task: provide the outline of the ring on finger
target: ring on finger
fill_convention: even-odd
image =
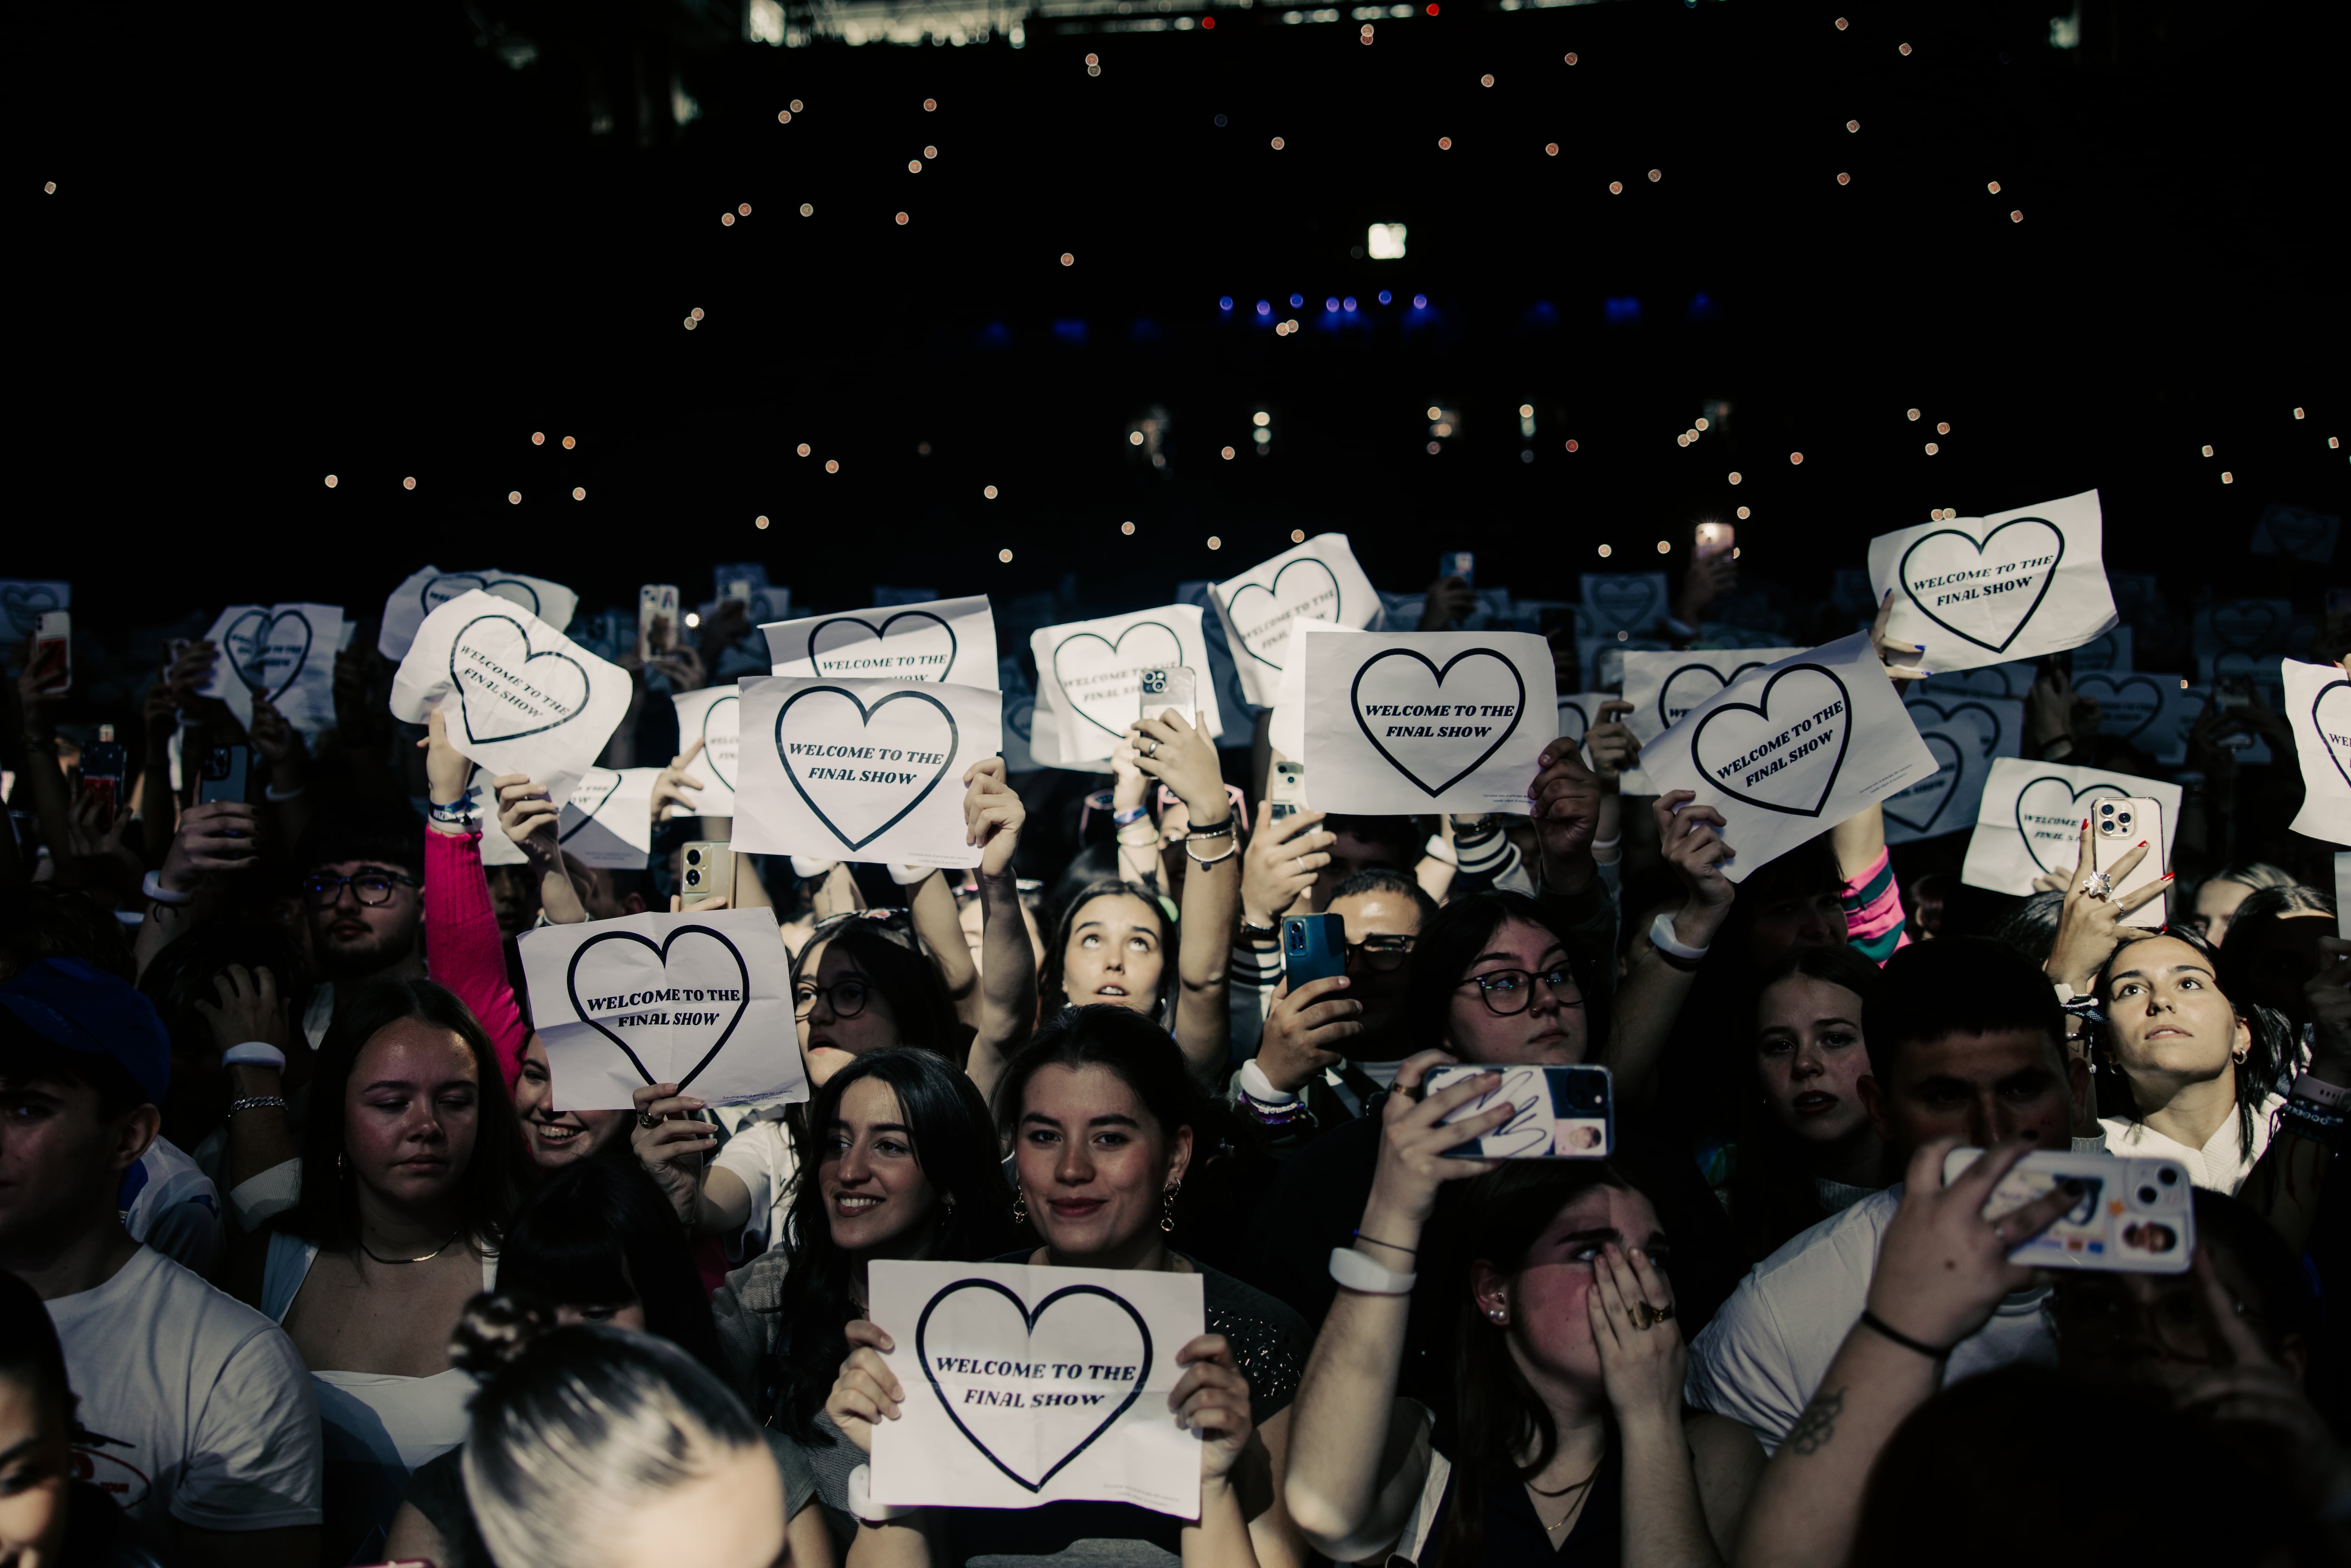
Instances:
[[[660,1125],[663,1119],[647,1111],[639,1111],[637,1119],[641,1127],[650,1130]]]
[[[2113,890],[2112,879],[2105,871],[2092,871],[2079,885],[2078,891],[2095,900],[2104,900],[2109,897]]]
[[[1141,746],[1141,753],[1145,758],[1155,758],[1159,744],[1155,737],[1145,737]]]

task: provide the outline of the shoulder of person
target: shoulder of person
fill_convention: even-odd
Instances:
[[[1742,1422],[1729,1416],[1692,1408],[1684,1413],[1684,1433],[1697,1471],[1702,1481],[1710,1476],[1760,1469],[1767,1458],[1754,1432]]]
[[[1879,1239],[1900,1201],[1900,1185],[1865,1198],[1798,1234],[1747,1273],[1713,1320],[1693,1343],[1694,1359],[1704,1359],[1700,1347],[1719,1345],[1729,1338],[1747,1339],[1766,1329],[1759,1319],[1768,1319],[1773,1329],[1785,1330],[1815,1318],[1826,1310],[1850,1304],[1855,1312],[1874,1270]]]
[[[1247,1281],[1207,1264],[1193,1260],[1193,1266],[1203,1279],[1205,1302],[1210,1309],[1256,1320],[1304,1344],[1311,1342],[1312,1334],[1302,1316],[1287,1303]]]
[[[280,1326],[261,1312],[216,1287],[169,1257],[144,1246],[123,1270],[141,1270],[123,1296],[109,1303],[109,1336],[123,1335],[128,1343],[185,1343],[197,1376],[207,1364],[218,1373],[235,1362],[238,1371],[219,1380],[240,1400],[258,1406],[272,1405],[277,1393],[263,1384],[297,1385],[303,1400],[313,1398],[308,1370]],[[150,1326],[141,1330],[123,1319],[134,1317]]]
[[[721,1287],[713,1296],[714,1312],[725,1312],[719,1302],[725,1298],[732,1307],[749,1312],[773,1313],[780,1311],[783,1288],[790,1266],[788,1253],[782,1248],[774,1248],[746,1264],[727,1273]]]

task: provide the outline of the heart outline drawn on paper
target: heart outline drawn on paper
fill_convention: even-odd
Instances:
[[[1772,675],[1759,694],[1758,703],[1726,702],[1708,712],[1691,731],[1689,748],[1692,764],[1707,780],[1709,787],[1755,807],[1793,816],[1819,818],[1842,768],[1851,739],[1854,717],[1850,691],[1834,670],[1825,665],[1806,663],[1788,665]],[[1837,692],[1842,707],[1837,751],[1811,808],[1784,805],[1759,799],[1723,782],[1698,754],[1708,728],[1727,714],[1749,713],[1771,724],[1770,707],[1771,693],[1783,680],[1805,672],[1825,678]]]
[[[308,616],[298,610],[287,609],[272,613],[257,607],[240,615],[223,631],[222,644],[229,653],[232,669],[250,692],[273,705],[301,675],[313,647],[315,631]],[[266,680],[249,671],[246,664],[238,660],[232,645],[247,622],[260,622],[256,643],[256,661],[265,664],[270,651],[272,635],[278,622],[289,619],[297,621],[305,632],[302,648],[285,680],[273,690],[267,689]]]
[[[582,820],[567,831],[559,832],[559,843],[566,842],[595,819],[596,814],[611,800],[624,780],[619,770],[608,770],[613,773],[612,782],[595,804],[585,811]],[[566,804],[576,805],[576,801],[567,800]]]
[[[541,613],[541,603],[536,589],[527,581],[510,577],[488,576],[473,572],[442,574],[428,580],[420,591],[420,607],[428,615],[438,607],[433,597],[434,591],[445,584],[465,583],[477,590],[506,600],[537,616]],[[498,592],[500,587],[514,587],[528,596],[528,603],[511,594]],[[462,588],[445,594],[441,602],[445,602],[462,595],[466,590]]]
[[[1648,630],[1658,606],[1658,585],[1645,574],[1611,574],[1598,573],[1586,576],[1587,596],[1595,607],[1608,616],[1608,626],[1598,630],[1637,632]],[[1631,605],[1636,596],[1639,606],[1629,614],[1619,612],[1625,606]]]
[[[1573,714],[1579,727],[1573,737],[1580,743],[1583,736],[1587,735],[1592,726],[1591,718],[1579,697],[1561,696],[1555,705],[1563,722],[1568,714]],[[1562,737],[1568,737],[1562,722]]]
[[[2347,786],[2351,786],[2351,761],[2346,761],[2346,754],[2351,754],[2351,739],[2338,739],[2336,732],[2329,732],[2320,712],[2331,693],[2345,693],[2345,706],[2351,708],[2351,680],[2335,680],[2322,686],[2314,695],[2312,706],[2313,725],[2328,755]],[[2351,736],[2351,712],[2346,712],[2343,722],[2343,735]]]
[[[2019,789],[2012,813],[2016,826],[2033,862],[2043,873],[2054,872],[2055,868],[2043,860],[2036,845],[2033,832],[2024,821],[2027,799],[2034,789],[2045,783],[2068,791],[2069,804],[2077,804],[2086,796],[2103,795],[2124,799],[2129,793],[2126,789],[2110,779],[2094,779],[2076,789],[2059,776],[2043,776],[2028,781]],[[2078,831],[2073,841],[2078,852]]]
[[[2162,718],[2167,707],[2168,697],[2162,685],[2148,675],[2136,674],[2121,675],[2094,674],[2078,677],[2074,684],[2075,692],[2082,695],[2085,687],[2096,684],[2108,689],[2116,700],[2120,699],[2126,687],[2143,686],[2153,692],[2154,698],[2148,716],[2135,727],[2126,730],[2105,732],[2124,740],[2135,738]]]
[[[852,851],[862,850],[905,818],[934,790],[959,755],[959,730],[953,711],[936,698],[922,692],[904,691],[890,693],[869,708],[854,695],[839,686],[817,685],[801,688],[779,706],[774,728],[775,747],[789,780],[810,810],[835,838]],[[948,726],[948,745],[945,758],[931,779],[909,800],[905,806],[866,836],[852,841],[815,801],[796,773],[783,738],[784,721],[791,707],[803,698],[827,693],[846,699],[858,710],[862,724],[869,728],[873,715],[892,703],[904,699],[926,703],[938,711]]]
[[[1949,722],[1961,713],[1973,713],[1983,718],[1983,756],[1988,758],[1997,756],[2002,737],[2000,716],[1983,702],[1970,700],[1958,701],[1948,707],[1931,698],[1916,697],[1905,699],[1906,709],[1914,707],[1928,709],[1940,721]]]
[[[1092,631],[1074,633],[1055,645],[1052,655],[1054,674],[1070,700],[1070,706],[1080,717],[1112,735],[1123,737],[1126,729],[1105,725],[1088,711],[1085,700],[1070,690],[1068,679],[1061,672],[1062,653],[1076,643],[1089,640],[1102,643],[1115,655],[1128,636],[1147,629],[1155,629],[1165,633],[1174,644],[1176,656],[1166,667],[1181,667],[1188,663],[1184,656],[1182,635],[1175,628],[1157,621],[1140,621],[1129,624],[1114,641]]]
[[[2281,553],[2298,559],[2324,564],[2329,557],[2304,553],[2314,549],[2325,540],[2329,521],[2335,521],[2329,515],[2275,504],[2264,510],[2260,521]]]
[[[1768,666],[1764,661],[1755,661],[1738,666],[1727,675],[1704,662],[1682,665],[1670,673],[1660,685],[1657,709],[1659,720],[1669,727],[1676,721],[1671,716],[1669,702],[1674,683],[1684,675],[1698,673],[1712,677],[1719,685],[1684,710],[1685,716],[1718,691],[1726,689],[1746,673]]]
[[[576,949],[566,971],[567,990],[578,1019],[614,1044],[629,1061],[647,1085],[659,1082],[648,1072],[641,1060],[620,1036],[589,1015],[577,995],[577,972],[589,950],[601,944],[615,941],[634,942],[654,952],[666,973],[670,948],[684,936],[697,934],[716,939],[734,960],[741,977],[741,992],[734,1015],[711,1048],[676,1084],[681,1094],[726,1044],[747,1009],[750,990],[747,964],[737,946],[722,933],[706,925],[696,924],[675,926],[660,944],[634,931],[609,931],[589,938]]]
[[[740,751],[739,723],[739,694],[732,694],[714,700],[705,707],[701,728],[703,749],[701,759],[711,770],[720,783],[731,792],[736,787],[716,762],[710,730],[711,719],[717,708],[728,704],[738,704],[737,741],[738,765]]]
[[[548,732],[577,717],[586,710],[592,696],[592,684],[583,665],[559,649],[532,653],[528,628],[510,616],[490,612],[465,623],[452,639],[449,664],[451,684],[460,695],[460,713],[468,740],[479,744],[511,740]],[[580,698],[571,710],[551,723],[526,730],[486,736],[477,734],[473,724],[471,696],[475,688],[460,674],[457,660],[467,635],[475,627],[492,620],[511,626],[525,653],[520,664],[525,666],[542,659],[559,661],[569,666],[580,678]]]
[[[915,1349],[925,1376],[950,1420],[972,1446],[1009,1479],[1034,1495],[1112,1427],[1139,1399],[1153,1363],[1153,1343],[1147,1322],[1130,1302],[1102,1286],[1078,1283],[1053,1291],[1030,1312],[1017,1292],[994,1280],[974,1279],[953,1282],[935,1294],[919,1317],[915,1335]],[[934,1314],[949,1295],[974,1289],[1000,1294],[1020,1314],[1032,1343],[1037,1322],[1056,1303],[1073,1297],[1096,1296],[1114,1303],[1134,1322],[1142,1347],[1134,1386],[1101,1423],[1033,1483],[1015,1471],[967,1426],[939,1384],[926,1348],[927,1327]]]
[[[879,629],[859,616],[837,616],[825,619],[810,629],[807,651],[811,671],[818,677],[910,679],[944,685],[954,669],[959,647],[951,623],[932,612],[916,610],[888,615]],[[872,672],[826,672],[820,662],[826,654],[841,652],[840,648],[820,651],[817,641],[827,630],[838,626],[856,626],[872,633],[877,647],[885,643],[890,630],[903,621],[927,621],[937,626],[947,637],[947,660],[935,675],[919,671],[910,675],[893,672],[876,676]]]
[[[5,612],[16,637],[21,639],[32,635],[37,618],[41,614],[63,608],[57,597],[55,590],[45,584],[26,585],[11,584],[0,590],[0,612]]]
[[[2046,518],[2031,517],[2011,518],[1989,530],[1980,542],[1965,530],[1954,528],[1939,529],[1919,537],[1905,550],[1896,574],[1905,594],[1922,615],[1970,643],[1993,653],[2004,653],[2028,625],[2046,597],[2064,561],[2065,538],[2063,529]],[[1994,539],[2011,528],[2036,526],[2045,528],[2054,541],[2054,554],[2043,571],[2042,584],[2000,643],[1988,643],[1937,614],[1920,598],[1910,579],[1910,563],[1918,551],[1939,538],[1956,538],[1970,544],[1980,562]]]
[[[1350,687],[1350,710],[1358,727],[1374,749],[1401,775],[1434,799],[1479,768],[1509,739],[1525,715],[1526,685],[1515,664],[1498,651],[1476,646],[1455,654],[1440,670],[1430,658],[1412,648],[1388,648],[1361,664]],[[1386,748],[1371,725],[1365,722],[1360,699],[1360,688],[1372,667],[1392,658],[1406,658],[1427,669],[1439,691],[1453,670],[1468,658],[1481,656],[1496,660],[1510,673],[1517,691],[1516,710],[1495,740],[1468,766],[1436,786],[1430,785]]]
[[[1884,816],[1922,836],[1929,836],[1929,831],[1951,801],[1960,793],[1966,768],[1965,749],[1943,731],[1921,732],[1920,740],[1939,761],[1937,774],[1917,781],[1886,799],[1881,807]],[[1895,803],[1904,797],[1934,782],[1948,770],[1951,779],[1923,821],[1914,821],[1896,810]],[[1945,750],[1949,754],[1948,761],[1942,758]]]
[[[1303,556],[1288,562],[1275,573],[1271,585],[1245,582],[1236,589],[1225,611],[1232,622],[1235,632],[1248,656],[1279,672],[1284,666],[1259,651],[1242,632],[1239,604],[1243,595],[1254,591],[1267,596],[1279,607],[1280,580],[1293,570],[1309,566],[1321,571],[1329,583],[1332,604],[1330,614],[1313,617],[1339,623],[1343,611],[1343,595],[1334,570],[1318,557]],[[1286,642],[1290,625],[1313,601],[1310,600],[1291,610],[1274,642],[1277,648]]]
[[[2262,652],[2287,626],[2273,602],[2262,600],[2238,600],[2213,606],[2208,614],[2207,624],[2225,651]],[[2257,627],[2249,623],[2257,616],[2261,623]]]

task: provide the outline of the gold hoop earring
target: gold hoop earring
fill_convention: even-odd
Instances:
[[[1175,1205],[1180,1190],[1180,1182],[1169,1185],[1163,1192],[1163,1217],[1159,1226],[1163,1232],[1172,1232],[1175,1227]]]

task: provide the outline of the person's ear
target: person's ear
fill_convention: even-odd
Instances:
[[[1856,1081],[1856,1089],[1865,1109],[1881,1142],[1891,1146],[1896,1141],[1890,1120],[1887,1098],[1875,1074],[1865,1073]]]
[[[2309,1348],[2305,1336],[2299,1333],[2288,1333],[2280,1338],[2275,1353],[2279,1362],[2298,1387],[2304,1383],[2310,1360]]]
[[[1490,1322],[1507,1325],[1510,1314],[1509,1278],[1485,1259],[1473,1261],[1470,1272],[1471,1296],[1479,1313]]]
[[[2250,1020],[2242,1015],[2234,1017],[2234,1031],[2231,1045],[2231,1059],[2241,1061],[2248,1058],[2253,1044],[2253,1036]]]
[[[127,1113],[120,1122],[110,1157],[110,1167],[120,1174],[137,1164],[160,1134],[161,1111],[153,1104],[141,1104]]]
[[[641,893],[631,892],[622,903],[622,907],[623,915],[632,915],[643,913],[648,909],[645,901]]]
[[[1183,1181],[1188,1169],[1194,1149],[1194,1130],[1188,1126],[1178,1127],[1170,1144],[1170,1163],[1165,1185],[1177,1185]]]

